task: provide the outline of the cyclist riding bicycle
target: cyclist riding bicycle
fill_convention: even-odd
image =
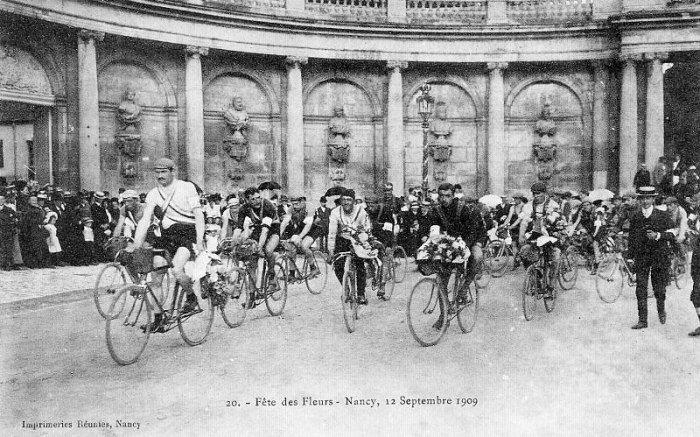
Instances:
[[[144,244],[150,227],[157,208],[161,229],[161,236],[154,241],[154,248],[167,250],[172,257],[173,274],[187,296],[183,311],[188,312],[194,311],[197,306],[197,299],[193,289],[193,280],[186,274],[184,269],[185,265],[195,253],[204,250],[203,243],[205,224],[204,216],[196,188],[193,183],[177,179],[175,175],[176,167],[174,162],[167,158],[162,158],[155,161],[154,168],[158,185],[149,192],[146,197],[145,208],[137,226],[134,238],[134,248],[141,248]],[[155,332],[160,329],[162,314],[156,312],[153,324]],[[167,264],[162,257],[155,257],[154,266],[161,266]],[[154,280],[156,284],[161,280]]]
[[[477,275],[481,273],[483,257],[482,248],[487,239],[485,227],[479,210],[461,202],[455,196],[455,187],[449,183],[443,183],[438,188],[438,194],[439,204],[434,207],[429,214],[430,228],[430,237],[436,237],[442,233],[455,237],[461,237],[469,248],[471,252],[467,263],[467,269],[465,279],[465,285],[471,283]],[[458,304],[465,304],[467,288],[461,288],[456,299]],[[443,278],[442,284],[447,285],[450,273],[446,271],[447,277]]]
[[[302,249],[309,264],[311,277],[317,276],[320,272],[312,253],[311,246],[322,234],[322,229],[316,225],[316,214],[312,211],[307,211],[306,201],[306,197],[302,196],[293,196],[291,199],[291,207],[288,213],[284,218],[280,226],[280,234],[283,240],[287,240],[293,243]],[[295,278],[296,272],[294,263],[289,263],[289,274],[291,278]]]
[[[246,204],[241,207],[238,214],[238,223],[233,235],[234,240],[242,241],[247,239],[251,239],[257,242],[267,260],[269,268],[267,273],[269,278],[274,278],[274,268],[273,270],[275,251],[280,241],[280,221],[278,215],[276,206],[269,200],[262,198],[259,189],[255,187],[250,187],[244,191],[244,196],[246,200]],[[276,281],[268,281],[272,290],[277,286]]]
[[[378,197],[373,195],[365,196],[366,210],[372,226],[371,232],[379,244],[375,244],[375,248],[379,249],[379,259],[384,263],[389,262],[393,262],[392,257],[393,255],[392,248],[395,242],[395,237],[394,232],[396,221],[391,208],[387,208],[385,203],[379,203]],[[385,296],[384,286],[380,284],[377,293],[377,297],[381,299]]]
[[[534,247],[536,239],[541,236],[552,236],[561,230],[556,228],[562,220],[558,220],[562,216],[557,212],[559,205],[547,195],[547,188],[545,184],[541,182],[536,182],[531,187],[531,191],[533,195],[533,201],[525,204],[521,213],[522,220],[520,228],[519,239],[522,248],[521,253],[525,259],[525,254],[532,253],[535,249]],[[560,257],[561,252],[560,248],[555,246],[551,252],[552,260],[555,266]],[[553,286],[550,282],[550,294],[553,290]]]
[[[675,239],[670,242],[674,254],[676,254],[681,258],[683,267],[686,262],[686,254],[682,244],[685,241],[688,230],[688,216],[684,208],[680,206],[677,198],[673,197],[667,197],[664,202],[674,224],[675,235],[676,235]]]
[[[360,228],[365,229],[368,233],[371,228],[371,223],[365,209],[355,203],[355,192],[351,189],[345,189],[340,196],[340,205],[332,210],[329,219],[328,250],[328,262],[330,263],[336,251],[341,252],[347,252],[352,250],[352,245],[350,241],[344,238],[337,239],[338,234],[343,232],[344,227]],[[363,259],[353,257],[352,262],[354,263],[356,271],[358,303],[366,306],[368,302],[365,295],[366,281],[366,271]],[[344,264],[336,262],[333,267],[337,278],[342,283],[344,272]]]

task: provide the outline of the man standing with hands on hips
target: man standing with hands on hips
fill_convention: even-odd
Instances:
[[[657,194],[655,187],[645,186],[637,188],[637,195],[642,208],[634,212],[630,220],[629,249],[629,256],[633,259],[637,277],[636,294],[639,320],[631,329],[642,329],[648,327],[647,314],[647,288],[650,275],[659,318],[661,324],[665,324],[666,320],[665,303],[667,278],[670,259],[670,253],[669,242],[676,240],[674,225],[669,214],[654,207],[654,201]]]

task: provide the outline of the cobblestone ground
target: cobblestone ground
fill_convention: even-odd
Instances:
[[[229,330],[218,314],[207,342],[197,347],[186,346],[176,330],[153,335],[139,362],[125,368],[112,362],[105,344],[105,325],[87,294],[56,299],[40,305],[3,306],[0,321],[0,398],[0,428],[5,436],[30,434],[27,423],[63,421],[70,429],[41,430],[34,435],[181,435],[420,436],[447,435],[540,436],[583,435],[696,436],[700,421],[695,399],[700,390],[698,340],[686,335],[699,324],[688,299],[690,284],[682,291],[669,287],[668,322],[660,326],[651,302],[650,328],[636,332],[629,329],[636,320],[636,302],[628,287],[617,302],[605,305],[597,296],[593,279],[582,270],[577,288],[560,294],[554,313],[546,313],[540,301],[534,320],[524,321],[521,308],[522,271],[492,281],[482,300],[475,331],[463,335],[454,323],[438,346],[421,348],[407,330],[405,312],[407,295],[420,276],[415,270],[397,287],[391,302],[372,301],[362,311],[357,332],[350,334],[343,327],[339,286],[333,277],[322,294],[314,297],[301,286],[292,286],[283,316],[270,318],[262,306],[251,311],[241,327]],[[35,283],[27,289],[65,290],[90,287],[97,272],[95,268],[13,273],[1,275],[0,284]],[[406,405],[401,398],[451,399],[452,405]],[[477,406],[455,406],[461,398],[477,398]],[[309,401],[331,400],[333,405],[309,405]],[[118,425],[137,423],[139,430]],[[295,400],[297,405],[282,405]]]

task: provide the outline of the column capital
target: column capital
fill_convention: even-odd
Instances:
[[[508,63],[506,62],[488,62],[487,64],[487,68],[489,71],[498,70],[504,70],[508,68]]]
[[[301,65],[305,65],[308,64],[308,57],[293,56],[289,56],[285,58],[285,62],[287,66],[287,68],[297,68],[301,66]]]
[[[185,53],[189,56],[196,57],[207,56],[210,48],[198,46],[186,46],[185,51]]]
[[[106,33],[92,30],[83,29],[78,32],[78,36],[81,41],[88,42],[91,40],[101,42],[104,40],[105,34]]]
[[[387,69],[407,69],[408,67],[408,63],[407,61],[393,60],[388,60],[387,63]]]
[[[649,53],[644,53],[644,60],[649,61],[657,61],[662,62],[668,59],[670,53],[666,52],[651,52]]]
[[[629,53],[625,54],[620,54],[619,58],[621,62],[631,64],[641,61],[642,61],[643,57],[642,54],[636,53]]]

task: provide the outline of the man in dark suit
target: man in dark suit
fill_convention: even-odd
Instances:
[[[638,329],[647,328],[647,289],[650,274],[659,317],[661,324],[666,323],[665,300],[667,278],[670,260],[669,242],[675,240],[674,225],[670,216],[667,212],[654,208],[654,202],[657,194],[655,187],[649,186],[637,189],[637,195],[641,205],[641,209],[634,212],[630,218],[629,255],[633,260],[637,276],[636,294],[639,320],[631,329]]]

